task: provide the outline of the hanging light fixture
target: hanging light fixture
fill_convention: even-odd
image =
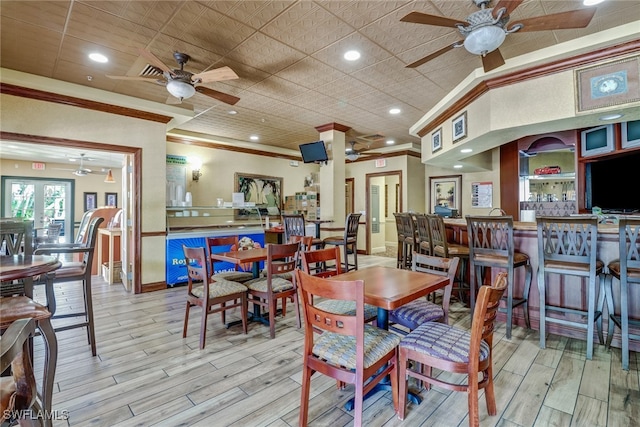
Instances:
[[[112,174],[112,170],[110,169],[109,169],[105,178],[104,182],[107,183],[114,183],[116,182]]]

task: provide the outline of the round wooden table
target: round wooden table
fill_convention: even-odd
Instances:
[[[49,273],[59,268],[61,265],[60,261],[54,256],[38,255],[14,255],[10,256],[0,256],[0,282],[7,282],[20,279],[30,279],[37,276]],[[33,298],[33,282],[30,280],[25,280],[25,296]]]

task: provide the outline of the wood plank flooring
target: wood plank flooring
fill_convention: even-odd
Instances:
[[[195,307],[191,312],[187,339],[181,337],[185,303],[185,287],[179,287],[141,295],[128,294],[120,284],[109,285],[96,275],[93,286],[98,355],[92,358],[84,328],[57,333],[60,347],[54,395],[54,409],[68,412],[69,420],[56,420],[55,426],[297,426],[300,399],[302,331],[297,329],[293,310],[288,310],[287,318],[277,318],[276,339],[269,339],[269,327],[251,322],[248,335],[242,334],[240,326],[224,329],[217,314],[209,318],[206,348],[198,350],[200,310]],[[506,339],[504,324],[498,324],[494,340],[494,370],[498,416],[488,416],[482,393],[480,397],[481,426],[640,426],[640,384],[637,353],[631,353],[630,371],[622,371],[620,350],[596,345],[593,360],[585,360],[586,342],[550,335],[545,351],[538,348],[538,332],[515,327],[511,341]],[[419,405],[409,404],[406,420],[400,422],[395,415],[389,392],[380,392],[365,402],[364,426],[468,426],[467,398],[465,394],[435,388],[422,394],[424,401]],[[309,422],[316,426],[340,426],[353,424],[353,416],[342,407],[352,395],[354,389],[337,390],[333,380],[316,374],[312,381]],[[59,312],[70,311],[80,303],[81,291],[79,284],[71,286],[57,286]],[[455,303],[450,312],[451,323],[467,329],[470,325],[468,310]],[[372,256],[360,256],[361,268],[377,264],[395,266],[395,259]],[[36,338],[36,366],[42,363],[41,341]],[[36,299],[43,299],[43,291],[37,288]]]

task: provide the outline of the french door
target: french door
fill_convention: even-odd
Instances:
[[[73,242],[73,199],[74,186],[73,180],[59,179],[39,179],[19,177],[2,177],[2,216],[34,220],[34,229],[44,229],[50,222],[57,222],[63,224],[60,234],[60,242]]]

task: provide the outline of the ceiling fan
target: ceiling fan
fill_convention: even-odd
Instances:
[[[367,148],[357,150],[354,145],[361,142],[354,140],[349,141],[350,147],[345,148],[345,158],[350,161],[356,161],[361,155],[366,154],[371,155],[378,154],[380,153],[368,152],[369,144],[367,144]]]
[[[464,46],[466,50],[473,54],[481,55],[484,71],[488,72],[503,65],[505,62],[499,50],[507,35],[517,31],[526,32],[576,28],[583,28],[588,26],[597,9],[592,8],[563,12],[520,20],[508,27],[510,15],[524,0],[499,0],[495,7],[491,8],[487,7],[491,0],[471,0],[480,10],[470,14],[465,21],[436,15],[431,15],[414,11],[403,17],[401,21],[406,22],[457,28],[464,38],[410,64],[405,67],[410,68],[415,68],[443,54],[452,49]]]
[[[158,76],[117,76],[107,75],[106,77],[113,79],[126,80],[140,80],[165,85],[168,92],[180,102],[184,99],[190,98],[197,92],[215,99],[230,105],[234,105],[241,99],[239,98],[201,85],[199,84],[235,79],[239,78],[237,74],[230,68],[226,66],[195,74],[188,71],[184,70],[184,65],[189,61],[190,56],[184,53],[174,51],[173,55],[180,68],[178,69],[172,69],[165,64],[151,52],[143,49],[139,49],[140,55],[147,59],[158,74],[162,74],[162,78],[158,80]]]
[[[59,170],[71,171],[73,175],[77,176],[82,177],[86,176],[90,174],[107,174],[109,169],[102,168],[99,171],[84,167],[84,161],[92,161],[97,160],[89,157],[87,158],[85,153],[81,153],[79,157],[75,158],[71,157],[68,159],[71,161],[80,161],[78,168],[74,169],[64,168],[53,168]]]

